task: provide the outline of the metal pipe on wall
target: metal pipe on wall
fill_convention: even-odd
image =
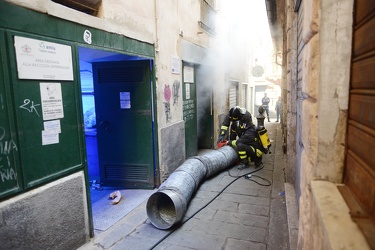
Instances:
[[[238,156],[236,150],[229,146],[225,146],[215,150],[211,151],[203,155],[189,158],[171,174],[167,180],[160,186],[158,191],[151,195],[147,202],[146,208],[148,217],[152,224],[159,229],[168,229],[177,223],[181,221],[187,210],[188,203],[203,180],[223,170],[236,163]]]

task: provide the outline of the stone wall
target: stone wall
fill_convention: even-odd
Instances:
[[[302,77],[299,93],[296,95],[300,102],[300,109],[297,108],[297,124],[300,124],[300,131],[297,135],[297,162],[299,162],[299,175],[300,181],[296,183],[300,189],[299,206],[299,224],[298,249],[366,249],[366,245],[360,235],[355,239],[349,236],[358,234],[358,228],[350,218],[349,211],[343,212],[342,209],[348,209],[337,189],[336,185],[342,182],[343,174],[346,122],[347,113],[350,70],[350,57],[352,34],[352,19],[353,1],[329,0],[330,1],[303,0],[301,8],[303,13],[302,26],[302,51],[301,69]]]
[[[45,185],[11,199],[0,202],[0,235],[1,249],[76,249],[88,241],[89,237],[89,224],[84,173],[82,171]]]

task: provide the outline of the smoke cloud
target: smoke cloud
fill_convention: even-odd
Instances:
[[[240,83],[249,83],[249,75],[252,64],[266,57],[261,55],[262,51],[257,50],[260,44],[265,43],[270,43],[272,45],[265,4],[265,0],[218,0],[218,11],[214,21],[216,34],[204,61],[204,62],[197,71],[197,95],[198,128],[207,121],[207,111],[212,107],[206,107],[212,103],[212,96],[208,93],[213,93],[215,100],[215,110],[223,113],[227,112],[227,96],[231,80],[237,81]],[[198,129],[198,137],[203,132]],[[213,128],[216,129],[215,123]]]

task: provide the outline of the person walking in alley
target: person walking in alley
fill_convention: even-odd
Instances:
[[[240,160],[240,164],[237,168],[241,169],[245,168],[249,166],[250,162],[255,162],[255,168],[261,167],[262,163],[262,157],[263,153],[262,149],[264,149],[260,140],[258,132],[256,126],[253,124],[251,124],[245,128],[240,138],[236,140],[228,140],[227,145],[238,148],[237,149]]]
[[[262,101],[262,105],[263,107],[266,112],[267,117],[268,121],[269,122],[270,122],[269,113],[269,105],[270,99],[267,95],[267,93],[264,93],[264,96],[261,101]]]
[[[275,106],[276,116],[276,122],[279,122],[279,118],[281,120],[280,114],[282,113],[280,113],[281,109],[281,97],[279,96]]]
[[[220,128],[220,133],[218,137],[218,143],[224,141],[225,139],[226,134],[227,136],[229,125],[230,127],[230,134],[229,138],[230,140],[234,140],[238,137],[240,137],[244,129],[252,124],[253,124],[252,119],[250,112],[246,110],[246,109],[239,106],[235,106],[237,107],[232,107],[229,111],[229,112],[225,117],[223,122]]]

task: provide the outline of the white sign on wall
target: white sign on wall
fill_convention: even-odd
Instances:
[[[130,109],[131,107],[130,92],[120,92],[120,108],[123,109]]]
[[[172,73],[176,74],[180,74],[180,69],[181,65],[180,62],[180,58],[176,56],[172,56],[171,63],[171,65]]]
[[[186,82],[190,83],[194,83],[194,68],[189,66],[184,66],[184,72],[183,70],[184,77],[184,81],[186,84]]]
[[[42,105],[43,119],[44,120],[48,120],[59,119],[64,117],[63,104],[62,95],[61,84],[59,83],[49,83],[44,82],[40,83],[40,92]]]
[[[19,79],[36,79],[59,80],[73,80],[72,54],[70,46],[50,42],[46,41],[15,36],[15,46],[17,65]]]
[[[186,93],[185,91],[185,97],[187,100],[190,99],[190,83],[185,83],[185,89]]]

